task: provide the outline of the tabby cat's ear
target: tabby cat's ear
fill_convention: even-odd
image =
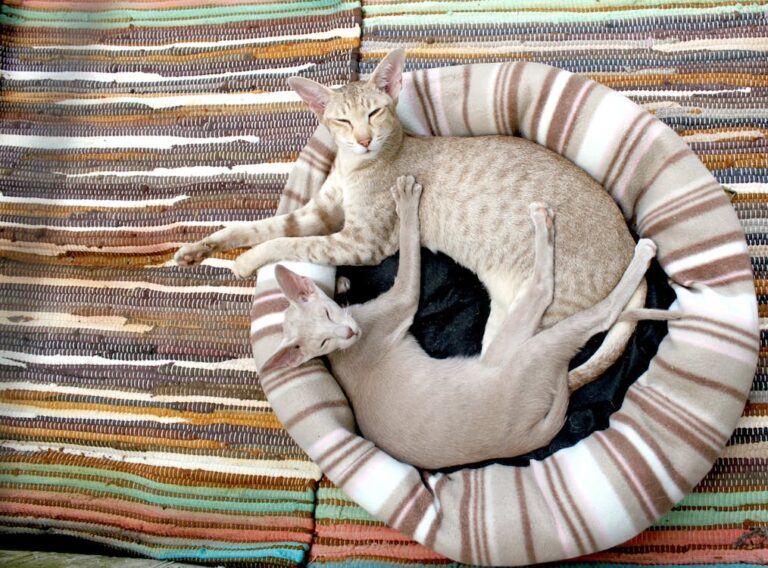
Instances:
[[[396,102],[402,86],[402,76],[404,68],[406,55],[404,49],[395,49],[387,54],[374,71],[368,82],[380,90],[386,93]]]
[[[284,343],[279,346],[277,351],[263,364],[259,371],[259,375],[285,368],[293,368],[303,363],[306,359],[299,345],[294,343]]]
[[[290,301],[297,303],[304,303],[310,300],[316,293],[316,285],[311,279],[297,274],[282,265],[275,266],[275,274],[277,282],[283,292]]]
[[[325,108],[333,93],[332,90],[312,80],[301,77],[290,77],[287,81],[289,85],[308,105],[311,110],[320,117],[323,115]]]

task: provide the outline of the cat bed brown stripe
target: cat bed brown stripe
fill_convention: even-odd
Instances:
[[[742,411],[757,362],[758,328],[755,292],[743,231],[731,206],[713,176],[672,130],[620,94],[585,78],[541,64],[520,62],[504,64],[483,64],[406,73],[397,111],[407,130],[415,134],[465,136],[499,134],[523,136],[569,158],[606,187],[640,236],[653,238],[658,247],[658,259],[678,297],[672,306],[685,316],[672,323],[647,371],[629,389],[622,407],[611,416],[609,427],[526,467],[495,464],[449,473],[432,473],[398,462],[356,433],[353,414],[341,390],[324,366],[315,360],[297,369],[269,375],[261,386],[288,431],[331,480],[376,517],[448,557],[468,563],[510,565],[559,560],[607,548],[627,540],[659,519],[704,476],[731,434]],[[287,183],[280,213],[297,207],[317,192],[330,169],[335,150],[327,130],[319,128],[303,152]],[[263,363],[279,343],[281,300],[270,266],[260,271],[252,313],[252,340],[257,365]],[[333,269],[315,266],[308,271],[328,287],[333,283]]]

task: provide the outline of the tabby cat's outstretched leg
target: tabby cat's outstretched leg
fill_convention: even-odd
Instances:
[[[385,242],[372,245],[360,235],[366,233],[364,229],[348,223],[339,232],[323,236],[313,236],[290,238],[277,238],[261,244],[245,252],[235,260],[233,270],[240,278],[248,278],[264,265],[281,261],[301,261],[333,266],[346,265],[372,265],[377,264],[397,250],[396,242]]]
[[[184,266],[197,264],[215,252],[258,245],[279,237],[295,237],[313,235],[325,235],[338,231],[344,223],[341,190],[332,186],[324,187],[317,196],[302,207],[290,213],[249,223],[235,224],[212,234],[200,241],[182,246],[173,257],[177,264]]]

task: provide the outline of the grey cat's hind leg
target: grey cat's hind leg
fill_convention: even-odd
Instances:
[[[546,204],[535,202],[528,207],[534,227],[534,261],[531,276],[506,313],[497,333],[488,346],[482,357],[483,361],[490,365],[500,364],[504,362],[509,352],[533,336],[540,326],[542,317],[552,302],[554,295],[554,213]]]
[[[412,324],[418,308],[420,293],[421,271],[420,236],[419,227],[419,204],[423,186],[415,182],[413,176],[401,176],[396,181],[396,185],[392,189],[400,220],[399,236],[400,256],[398,270],[394,284],[390,289],[369,302],[357,307],[358,313],[365,314],[365,318],[375,322],[369,334],[369,342],[372,335],[381,338],[382,345],[390,345],[402,339]]]
[[[530,344],[543,349],[547,357],[554,358],[566,364],[591,336],[609,328],[619,317],[622,311],[634,293],[645,274],[652,259],[656,253],[656,245],[649,239],[641,239],[636,246],[634,256],[618,284],[605,299],[593,306],[569,317],[542,331],[531,340]]]
[[[497,335],[506,317],[508,309],[506,305],[494,299],[493,295],[490,296],[490,312],[485,326],[482,344],[481,357],[484,358],[494,339]]]

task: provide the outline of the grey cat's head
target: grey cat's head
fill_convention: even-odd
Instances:
[[[374,158],[385,146],[395,132],[399,132],[400,125],[395,112],[395,107],[402,84],[402,77],[405,61],[405,51],[398,49],[389,53],[375,69],[369,80],[365,81],[353,82],[337,90],[330,89],[314,81],[299,77],[293,77],[288,80],[289,85],[295,90],[332,134],[339,150],[364,160]]]
[[[310,279],[295,273],[281,265],[276,265],[275,273],[278,284],[289,301],[283,324],[283,338],[275,353],[268,359],[260,369],[261,373],[295,367],[308,360],[342,349],[348,348],[360,338],[360,329],[349,313],[330,298]]]

